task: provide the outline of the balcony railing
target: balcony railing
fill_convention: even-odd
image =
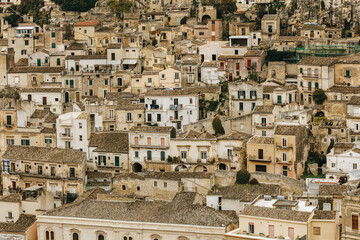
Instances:
[[[71,133],[60,133],[60,137],[65,138],[72,138],[73,136],[73,134]]]
[[[253,161],[266,162],[270,162],[272,161],[271,157],[266,157],[264,156],[260,158],[259,156],[251,155],[249,155],[248,159],[250,160],[248,161]]]

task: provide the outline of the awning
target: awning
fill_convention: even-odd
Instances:
[[[122,64],[133,65],[137,64],[137,60],[135,59],[126,59],[122,62],[124,63]]]
[[[44,187],[43,186],[35,185],[32,186],[24,189],[26,191],[35,191],[40,189]]]

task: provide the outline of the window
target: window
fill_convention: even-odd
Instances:
[[[11,126],[12,124],[12,116],[11,115],[7,115],[6,118],[6,124],[7,126]]]
[[[51,168],[51,176],[55,176],[55,167],[53,165]]]
[[[105,79],[104,81],[104,85],[108,85],[108,79]]]
[[[358,230],[358,215],[352,215],[352,230]]]
[[[286,153],[282,153],[282,161],[285,162],[287,161],[287,154]]]
[[[128,113],[127,114],[127,121],[130,122],[132,121],[132,113],[130,112]]]
[[[216,54],[212,54],[212,61],[216,61]]]
[[[323,203],[323,210],[330,211],[331,209],[331,203]]]
[[[61,65],[60,60],[60,58],[57,58],[57,66],[60,66]]]
[[[350,70],[346,70],[346,75],[344,76],[349,77],[350,77]]]
[[[335,163],[331,163],[331,167],[333,168],[337,165]]]
[[[14,139],[7,139],[7,145],[14,145]]]
[[[283,166],[283,174],[284,176],[288,176],[288,167],[287,166]]]
[[[72,240],[79,240],[79,236],[78,233],[73,233],[72,238]]]
[[[111,53],[111,60],[113,60],[114,62],[115,58],[115,53]]]
[[[157,187],[157,181],[154,181],[154,187]]]
[[[105,240],[104,236],[100,234],[99,236],[98,234],[98,240]]]
[[[52,143],[52,139],[50,138],[45,138],[45,140],[44,140],[47,147],[50,147]]]
[[[13,215],[12,212],[8,212],[8,218],[9,220],[13,219]]]
[[[239,105],[239,110],[242,111],[244,110],[243,102],[240,102]]]
[[[161,114],[157,114],[157,121],[160,122],[161,122]]]
[[[91,86],[93,85],[93,80],[92,79],[88,81],[88,85]]]
[[[29,40],[25,40],[25,45],[29,45]]]
[[[185,151],[181,151],[181,159],[182,161],[186,161],[187,157],[187,152]]]
[[[75,168],[71,167],[70,170],[70,177],[73,178],[74,178],[76,174],[75,173]]]
[[[110,131],[114,131],[115,130],[115,126],[114,125],[110,125],[109,128]]]
[[[167,188],[167,182],[164,182],[164,188]]]
[[[235,50],[235,55],[238,55],[238,50]]]
[[[152,160],[152,151],[148,150],[147,153],[147,160]]]
[[[109,118],[112,119],[114,118],[114,110],[109,110]]]
[[[21,145],[25,146],[29,146],[30,144],[30,140],[28,139],[21,139]]]
[[[118,86],[122,86],[122,78],[118,77],[120,78],[117,78],[117,82]]]
[[[55,32],[52,32],[51,35],[52,38],[55,38],[56,34]]]
[[[161,151],[160,153],[161,157],[161,161],[165,161],[165,151]]]
[[[79,129],[82,129],[82,123],[79,123]]]
[[[253,235],[254,231],[254,223],[249,223],[248,228],[249,226],[249,233],[252,233]]]
[[[147,137],[147,145],[150,146],[151,146],[151,137]]]
[[[313,235],[320,235],[320,227],[313,227]]]
[[[277,97],[277,102],[278,104],[282,104],[282,97],[283,96],[279,95]]]
[[[51,46],[52,48],[56,48],[56,43],[52,43]]]
[[[138,158],[139,156],[139,152],[137,151],[135,151],[135,158]]]
[[[263,149],[258,149],[258,159],[263,159]]]
[[[285,147],[287,146],[287,138],[282,138],[282,146]]]
[[[119,156],[115,156],[115,166],[119,167],[120,165],[120,157]]]
[[[205,151],[201,151],[201,160],[206,160],[207,158],[207,152]]]
[[[357,163],[353,163],[353,170],[357,170]]]
[[[79,141],[83,141],[83,136],[81,135],[79,135]]]
[[[38,168],[38,175],[42,175],[43,171],[43,169],[41,165],[39,165]]]

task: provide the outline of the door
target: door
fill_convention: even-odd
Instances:
[[[74,80],[70,80],[70,88],[74,88]]]
[[[37,59],[37,66],[41,66],[41,59]]]
[[[47,105],[47,97],[43,97],[43,105]]]
[[[12,181],[12,189],[16,189],[16,182],[14,181]]]
[[[288,229],[288,237],[292,240],[294,240],[294,228],[290,227]]]
[[[119,156],[115,156],[115,166],[118,166],[116,167],[120,166],[119,160]]]
[[[79,62],[77,62],[75,63],[76,67],[75,70],[78,71],[80,70]]]
[[[269,236],[270,238],[274,238],[274,225],[269,225]]]
[[[76,102],[80,102],[80,92],[76,92]]]
[[[70,98],[69,100],[69,92],[65,92],[65,102],[69,102]]]
[[[263,159],[263,149],[258,149],[258,159]]]

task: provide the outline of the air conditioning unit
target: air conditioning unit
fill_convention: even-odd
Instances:
[[[290,167],[287,169],[290,171],[293,169]]]
[[[143,138],[145,136],[142,134],[140,134],[140,138]]]
[[[264,200],[267,201],[271,201],[272,200],[272,196],[270,195],[264,195]]]

